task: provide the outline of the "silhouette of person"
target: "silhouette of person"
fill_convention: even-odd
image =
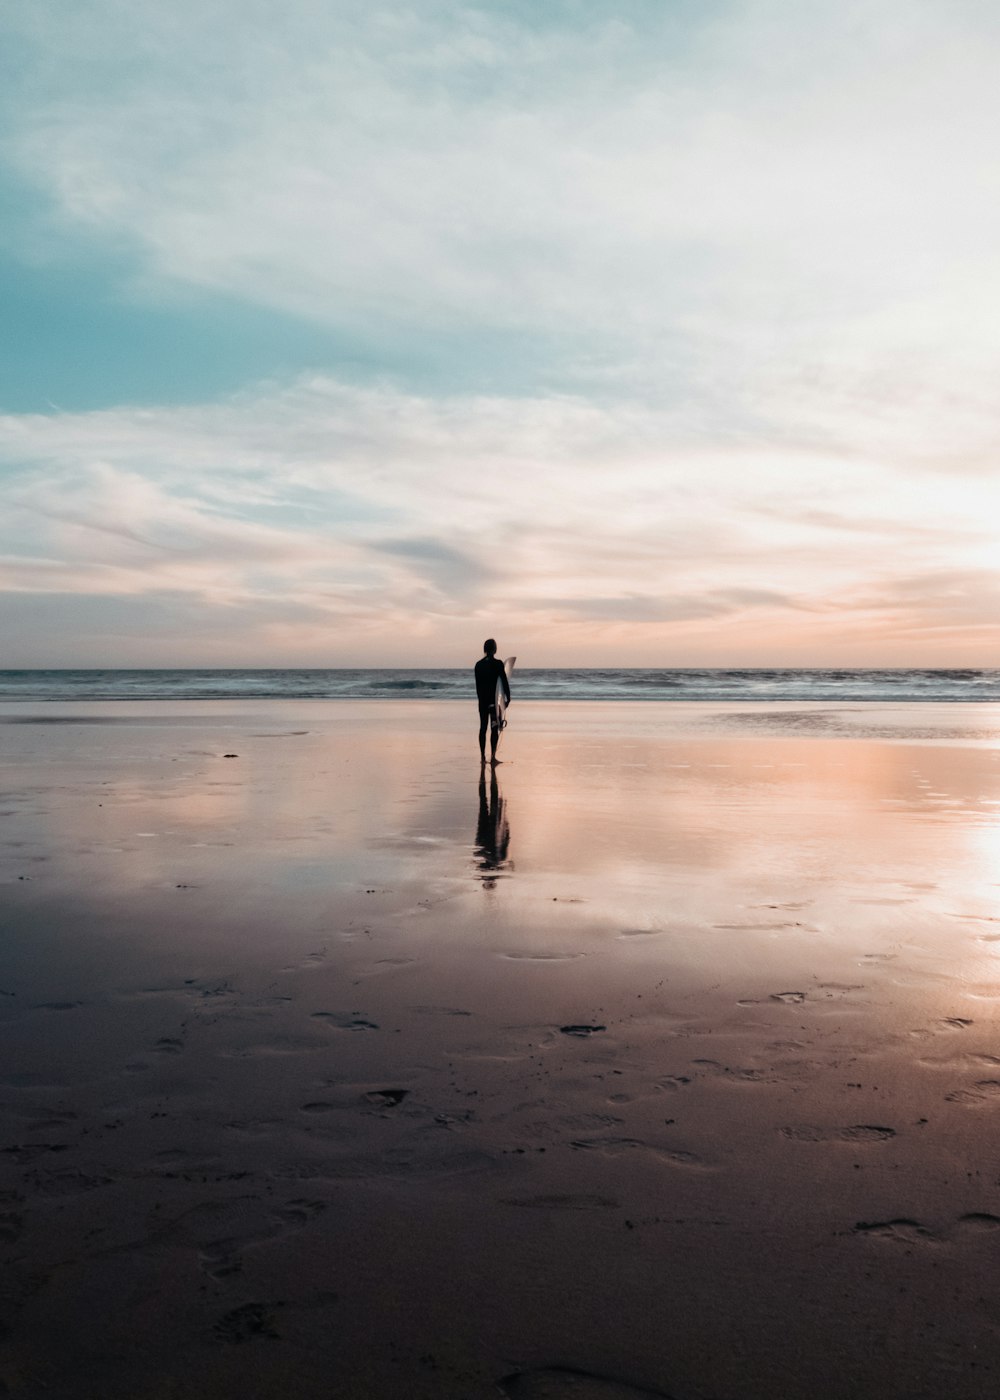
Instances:
[[[498,679],[501,683],[506,700],[510,702],[510,688],[506,673],[502,662],[496,658],[497,644],[491,637],[483,643],[484,656],[476,663],[474,670],[480,718],[479,743],[482,764],[485,764],[485,743],[487,724],[490,728],[491,750],[491,764],[497,765],[496,752],[500,729],[496,708],[496,695]]]
[[[479,812],[477,824],[475,849],[476,863],[484,888],[491,889],[496,885],[497,874],[507,864],[510,841],[510,831],[505,809],[505,802],[500,793],[495,768],[491,770],[489,797],[487,791],[484,764],[479,781]]]

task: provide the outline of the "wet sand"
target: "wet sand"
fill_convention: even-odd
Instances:
[[[412,702],[0,706],[0,1246],[0,1396],[148,1400],[197,1398],[618,1400],[649,1394],[692,1400],[984,1397],[1000,1384],[1000,1323],[995,1294],[1000,1225],[1000,711],[990,706],[515,705],[495,781],[480,782],[474,706]]]

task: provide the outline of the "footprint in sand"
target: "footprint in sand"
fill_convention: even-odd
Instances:
[[[1000,1080],[989,1079],[978,1081],[972,1087],[965,1089],[959,1089],[945,1095],[945,1101],[959,1103],[971,1106],[977,1106],[1000,1099]]]
[[[856,1125],[840,1128],[825,1128],[813,1125],[788,1125],[779,1129],[780,1134],[791,1141],[815,1143],[837,1141],[856,1143],[888,1141],[896,1136],[896,1131],[892,1128],[876,1125]]]
[[[817,932],[815,928],[804,924],[799,921],[780,921],[772,922],[734,923],[714,924],[713,928],[723,931],[750,932],[756,931],[763,932],[775,932],[795,928],[806,929],[810,932]]]
[[[960,1217],[957,1224],[960,1229],[976,1233],[985,1233],[990,1234],[1000,1230],[1000,1218],[992,1214],[973,1212]]]
[[[608,1136],[595,1138],[573,1140],[570,1145],[573,1149],[597,1152],[604,1156],[614,1157],[633,1150],[643,1151],[674,1166],[704,1170],[712,1170],[697,1154],[686,1150],[662,1148],[633,1138]]]
[[[943,1058],[935,1058],[928,1056],[919,1058],[916,1063],[926,1068],[937,1071],[947,1070],[952,1072],[975,1067],[994,1070],[1000,1067],[1000,1057],[987,1054],[970,1053],[951,1056]]]
[[[803,1004],[806,1000],[806,993],[799,991],[787,991],[770,995],[768,1000],[788,1004]]]
[[[408,1095],[410,1091],[405,1089],[385,1089],[369,1091],[364,1095],[364,1099],[368,1104],[382,1108],[390,1108],[398,1106]]]
[[[280,1334],[277,1328],[275,1309],[282,1304],[271,1305],[249,1303],[224,1314],[214,1325],[212,1331],[217,1341],[232,1345],[244,1343],[261,1338],[280,1340]]]
[[[601,1195],[581,1194],[550,1194],[521,1197],[501,1198],[500,1204],[530,1209],[583,1211],[619,1209],[621,1204],[618,1200]]]
[[[327,960],[327,954],[326,949],[310,952],[299,962],[286,965],[279,970],[284,973],[290,973],[300,971],[314,970],[322,967]]]
[[[690,1062],[698,1073],[723,1079],[728,1082],[750,1084],[783,1082],[783,1077],[770,1068],[744,1067],[723,1065],[719,1062],[711,1059],[700,1058]]]
[[[665,1392],[635,1386],[617,1379],[601,1377],[591,1373],[556,1367],[519,1373],[503,1378],[499,1383],[499,1391],[511,1400],[670,1400]]]
[[[556,963],[568,961],[584,957],[584,953],[575,951],[563,952],[512,951],[498,954],[503,960],[549,963]]]
[[[293,1198],[261,1220],[254,1209],[259,1203],[256,1197],[242,1197],[229,1202],[209,1202],[188,1212],[175,1226],[187,1240],[197,1243],[200,1237],[222,1224],[231,1224],[233,1233],[200,1244],[199,1257],[202,1270],[215,1280],[224,1279],[242,1271],[242,1254],[246,1249],[275,1240],[303,1228],[313,1219],[326,1209],[326,1201]]]
[[[992,1235],[1000,1229],[1000,1218],[988,1212],[971,1212],[958,1217],[952,1230],[947,1230],[942,1234],[937,1234],[915,1219],[901,1217],[879,1222],[857,1222],[853,1228],[853,1234],[871,1237],[896,1243],[912,1244],[916,1243],[927,1244],[946,1239],[957,1231],[964,1235]]]
[[[650,1150],[659,1158],[679,1167],[703,1171],[712,1171],[716,1169],[693,1152],[681,1149],[670,1150],[668,1149],[654,1148]]]
[[[926,1039],[933,1035],[964,1030],[975,1023],[972,1019],[954,1016],[941,1019],[935,1022],[930,1027],[911,1029],[908,1034],[915,1039]]]
[[[27,1165],[41,1158],[50,1153],[60,1153],[70,1150],[68,1144],[37,1143],[37,1144],[14,1145],[0,1150],[5,1155],[18,1165]]]
[[[327,1209],[327,1202],[320,1200],[299,1198],[290,1201],[277,1212],[278,1218],[291,1227],[301,1227]]]
[[[876,1222],[857,1222],[853,1228],[855,1234],[903,1244],[926,1243],[933,1242],[936,1238],[933,1232],[917,1220],[903,1217]]]
[[[645,1144],[634,1138],[609,1136],[607,1137],[583,1138],[573,1140],[569,1143],[573,1149],[587,1151],[594,1151],[606,1156],[616,1156],[630,1149],[643,1148]]]
[[[357,1013],[341,1013],[326,1011],[311,1012],[311,1018],[323,1021],[334,1028],[350,1031],[358,1031],[379,1030],[378,1024]]]

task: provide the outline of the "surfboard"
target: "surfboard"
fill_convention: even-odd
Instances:
[[[498,727],[501,734],[507,723],[505,716],[507,704],[502,683],[498,676],[496,691],[496,698],[495,703]],[[509,681],[516,662],[516,657],[510,657],[503,661],[504,671]]]

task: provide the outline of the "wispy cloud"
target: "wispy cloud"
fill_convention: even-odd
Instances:
[[[901,495],[897,469],[851,458],[834,468],[826,456],[707,447],[680,430],[673,415],[629,405],[619,410],[569,398],[424,400],[390,387],[358,389],[313,377],[302,384],[199,408],[0,420],[0,460],[8,462],[2,586],[22,592],[73,591],[95,597],[171,594],[201,599],[214,627],[219,607],[281,615],[286,629],[262,630],[256,659],[309,660],[308,640],[337,628],[337,655],[344,664],[388,653],[462,660],[484,626],[523,629],[546,656],[585,643],[591,660],[641,659],[648,654],[676,662],[756,645],[763,660],[793,659],[802,646],[839,634],[836,614],[878,609],[883,635],[912,616],[914,577],[933,581],[981,551],[980,571],[988,576],[997,487],[975,476],[938,495],[929,481]],[[869,515],[849,534],[827,526],[851,521],[860,498],[895,528],[894,538],[874,544]],[[155,636],[135,644],[143,655],[158,654]],[[866,625],[860,634],[862,651],[873,644]]]

